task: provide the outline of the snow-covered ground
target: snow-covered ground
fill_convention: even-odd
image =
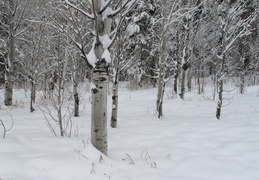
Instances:
[[[210,98],[211,91],[208,87],[205,95],[198,95],[195,90],[186,94],[185,100],[168,98],[170,93],[166,91],[164,106],[164,119],[156,119],[155,106],[156,89],[146,89],[135,91],[130,91],[122,87],[119,94],[119,112],[118,129],[108,128],[108,157],[102,155],[89,143],[90,133],[90,107],[89,94],[86,94],[83,104],[85,109],[79,118],[73,118],[73,126],[72,137],[56,137],[49,130],[42,112],[37,108],[34,113],[29,113],[29,93],[25,96],[24,90],[15,90],[14,97],[15,107],[9,109],[3,105],[3,90],[0,90],[0,117],[8,128],[11,124],[11,115],[14,121],[14,127],[6,135],[6,139],[0,138],[0,180],[7,180],[140,180],[259,180],[259,99],[257,95],[258,87],[248,87],[245,94],[241,95],[234,91],[223,94],[230,100],[225,100],[225,104],[229,102],[231,103],[223,108],[221,121],[215,118],[216,103]],[[3,129],[0,125],[0,136],[3,136]]]

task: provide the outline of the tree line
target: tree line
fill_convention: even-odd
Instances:
[[[128,81],[130,88],[157,87],[157,96],[156,109],[158,118],[163,118],[163,99],[167,82],[173,82],[173,93],[183,99],[186,92],[194,90],[192,80],[195,80],[199,94],[204,92],[205,78],[209,78],[214,89],[213,98],[217,103],[215,114],[218,119],[220,119],[223,100],[224,86],[224,80],[228,78],[234,78],[241,94],[245,92],[245,86],[258,84],[259,57],[258,24],[258,8],[259,4],[257,0],[175,0],[70,0],[25,0],[7,0],[1,1],[0,22],[0,83],[4,90],[4,104],[11,107],[13,103],[13,89],[18,87],[25,88],[29,87],[31,94],[30,112],[35,111],[36,91],[40,90],[44,92],[44,98],[50,100],[58,114],[55,120],[59,126],[61,136],[65,135],[71,121],[63,118],[65,98],[71,96],[73,100],[73,116],[79,116],[79,83],[88,80],[94,85],[91,91],[92,98],[91,131],[91,143],[103,153],[107,155],[107,99],[108,83],[112,81],[112,113],[110,123],[111,127],[117,127],[119,81]],[[69,96],[66,91],[69,86],[72,91]],[[53,116],[46,110],[47,114]]]

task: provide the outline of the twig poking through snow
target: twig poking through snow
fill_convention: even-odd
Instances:
[[[0,119],[0,123],[2,124],[4,131],[3,138],[7,137],[6,136],[6,132],[10,131],[12,128],[14,124],[13,118],[12,118],[11,114],[9,114],[11,118],[12,122],[12,124],[10,128],[8,129],[6,129],[6,127],[3,121]],[[0,180],[1,180],[1,179],[0,178]]]

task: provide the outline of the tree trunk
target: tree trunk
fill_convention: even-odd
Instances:
[[[219,119],[220,119],[221,114],[221,110],[223,99],[223,81],[221,78],[218,83],[218,99],[216,111],[216,118]]]
[[[78,92],[79,76],[79,67],[80,57],[77,57],[76,62],[75,60],[74,70],[73,85],[73,89],[74,105],[74,117],[79,117],[79,103],[80,101]]]
[[[189,51],[185,48],[188,46],[184,47],[183,51],[183,55],[181,65],[181,70],[180,89],[181,91],[179,95],[182,98],[180,99],[184,99],[185,92],[185,88],[186,74],[186,70],[188,69],[188,65],[186,59],[187,61],[188,56],[188,52],[186,51]]]
[[[243,72],[241,72],[240,81],[240,93],[243,94],[244,93],[245,81],[245,73]]]
[[[157,98],[156,109],[158,114],[158,118],[161,118],[163,115],[162,109],[163,101],[163,96],[165,84],[164,80],[165,74],[165,65],[166,59],[165,55],[166,49],[166,43],[167,39],[166,35],[166,31],[165,22],[166,24],[165,17],[162,22],[162,26],[163,30],[162,31],[161,41],[160,52],[159,65],[159,69],[158,86]],[[167,0],[163,0],[163,16],[166,17],[166,12]]]
[[[119,82],[119,75],[120,77],[119,67],[120,57],[119,59],[120,53],[120,37],[118,37],[118,40],[116,46],[116,52],[117,56],[114,61],[114,71],[115,75],[113,83],[112,96],[112,112],[110,126],[114,128],[118,127],[117,126],[118,112],[118,100]]]
[[[58,67],[59,65],[58,70],[58,90],[57,105],[57,109],[59,124],[60,132],[61,136],[64,136],[64,131],[62,117],[62,94],[63,90],[62,83],[62,73],[61,75],[62,71],[61,73],[62,70],[60,66],[61,66],[60,62],[58,62]]]
[[[34,79],[31,78],[30,80],[31,82],[31,94],[30,107],[30,111],[33,112],[34,112],[35,108],[34,110],[34,106],[36,97],[36,89]]]
[[[91,141],[94,147],[95,147],[99,150],[106,155],[107,155],[107,97],[108,75],[108,65],[107,65],[105,60],[102,60],[97,62],[95,67],[93,71],[93,74],[92,81],[95,86],[92,90],[92,108],[91,129]]]
[[[117,126],[118,110],[118,91],[119,83],[118,85],[119,78],[119,74],[116,74],[115,78],[115,82],[113,83],[112,98],[112,109],[111,122],[110,126],[114,128],[118,127]],[[119,73],[118,71],[117,73]]]
[[[185,80],[186,72],[182,67],[181,72],[181,77],[180,82],[181,86],[180,89],[181,91],[179,95],[181,98],[182,99],[184,99],[185,91]]]
[[[186,72],[189,68],[190,64],[189,60],[190,52],[190,20],[191,20],[190,17],[186,16],[185,15],[186,21],[186,26],[184,26],[185,30],[185,39],[183,51],[183,55],[181,65],[182,65],[181,70],[181,93],[179,94],[182,100],[183,98],[184,100],[185,90]]]
[[[178,90],[177,92],[178,86],[178,76],[179,72],[178,71],[178,67],[174,77],[174,84],[173,91],[177,96],[177,94]]]
[[[212,93],[213,101],[215,100],[216,94],[217,85],[215,84],[217,84],[216,81],[216,76],[214,71],[211,77],[212,79],[212,84],[213,82],[212,87],[213,85],[212,89]]]
[[[113,128],[117,128],[118,112],[118,95],[119,87],[120,69],[120,62],[121,48],[121,44],[122,42],[120,34],[120,29],[117,37],[117,41],[115,47],[115,56],[113,65],[114,73],[113,85],[112,92],[112,111],[110,125]],[[122,5],[120,2],[120,6]]]
[[[192,68],[190,67],[188,68],[187,79],[187,83],[188,91],[190,92],[192,88]]]
[[[201,89],[201,93],[204,93],[205,80],[204,75],[204,68],[202,68],[201,74],[202,84]]]
[[[14,1],[10,1],[10,5],[9,22],[10,20],[9,29],[9,37],[8,54],[7,61],[5,64],[5,97],[4,101],[6,106],[10,106],[12,105],[13,91],[13,72],[13,64],[15,56],[15,49],[14,28],[14,23],[15,7],[15,3]]]
[[[198,88],[198,94],[201,94],[201,88],[200,75],[201,77],[200,69],[200,65],[198,68],[198,73],[196,74],[198,74],[197,78]]]

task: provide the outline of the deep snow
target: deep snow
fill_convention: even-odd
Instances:
[[[90,105],[89,94],[84,95],[84,100],[80,106],[85,109],[79,118],[73,118],[73,126],[72,137],[56,137],[49,131],[42,113],[38,108],[34,113],[29,113],[29,93],[22,90],[15,90],[14,97],[15,107],[11,108],[3,106],[3,90],[0,90],[0,117],[8,128],[11,124],[11,115],[14,121],[14,127],[6,135],[6,139],[0,138],[0,180],[7,180],[129,180],[233,180],[259,180],[259,99],[257,95],[258,87],[248,87],[245,94],[241,95],[235,90],[223,95],[230,100],[225,100],[225,104],[231,103],[223,108],[222,117],[219,121],[215,117],[216,102],[211,100],[211,88],[206,88],[206,94],[198,95],[196,90],[187,93],[184,101],[179,98],[171,99],[169,88],[166,92],[164,106],[164,118],[160,120],[156,118],[155,107],[156,89],[146,89],[134,91],[130,91],[123,87],[119,91],[119,112],[118,129],[108,128],[108,157],[100,154],[90,143]],[[111,101],[109,96],[109,113],[111,109]],[[0,125],[0,137],[4,134]]]

